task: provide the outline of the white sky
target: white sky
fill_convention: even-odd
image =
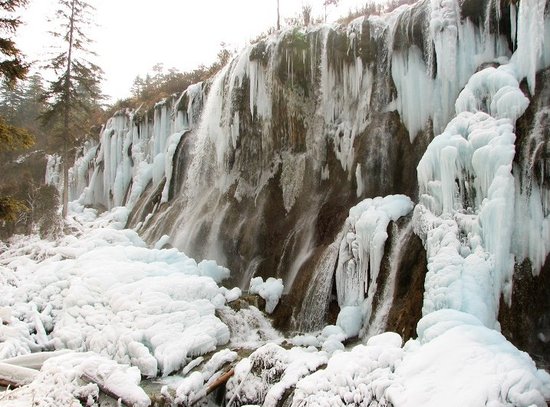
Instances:
[[[157,63],[163,63],[166,68],[173,67],[181,71],[191,70],[202,64],[208,65],[214,61],[223,41],[238,50],[249,41],[276,24],[276,0],[94,0],[89,0],[96,9],[97,30],[89,36],[96,42],[91,47],[99,56],[95,62],[104,70],[103,92],[112,99],[127,97],[134,78],[138,75],[144,76]],[[53,40],[47,31],[53,29],[46,21],[52,17],[56,8],[56,0],[32,0],[28,8],[21,13],[25,23],[18,31],[17,44],[30,60],[43,60],[47,58],[46,48]],[[313,7],[313,16],[323,16],[322,0],[280,0],[281,20],[297,15],[305,1]],[[346,14],[349,9],[356,9],[364,4],[365,0],[340,0],[339,8],[329,7],[329,19]]]

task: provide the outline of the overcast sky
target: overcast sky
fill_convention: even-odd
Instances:
[[[99,56],[96,62],[105,72],[103,90],[112,99],[127,97],[134,78],[138,75],[144,76],[157,63],[163,63],[166,68],[174,67],[181,71],[191,70],[201,64],[208,65],[214,61],[223,41],[238,50],[249,41],[276,24],[276,0],[94,0],[90,0],[96,9],[95,15],[98,27],[91,36],[95,41],[92,48]],[[29,6],[22,14],[25,24],[19,29],[17,43],[30,60],[44,60],[47,56],[46,51],[51,39],[47,32],[52,28],[47,22],[53,15],[56,5],[56,0],[32,0]],[[309,3],[313,8],[314,16],[323,16],[322,0],[280,0],[281,19],[296,16],[304,3]],[[357,8],[364,4],[364,0],[340,0],[339,8],[329,7],[329,19],[346,14],[348,10]]]

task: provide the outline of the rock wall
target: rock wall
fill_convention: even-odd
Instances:
[[[167,234],[169,244],[198,259],[211,258],[231,269],[230,284],[246,288],[252,276],[280,276],[285,284],[285,303],[275,314],[281,328],[312,330],[324,325],[336,302],[335,272],[339,261],[339,247],[350,208],[367,198],[400,194],[419,202],[417,166],[434,136],[442,132],[455,113],[455,101],[473,74],[484,67],[505,64],[519,45],[516,41],[522,29],[515,4],[504,1],[423,1],[399,9],[385,17],[360,18],[347,26],[324,26],[305,29],[289,29],[246,48],[210,82],[194,85],[181,94],[160,102],[149,112],[121,112],[107,123],[97,153],[86,156],[77,166],[75,194],[86,204],[107,207],[126,205],[132,210],[128,226],[137,229],[152,245]],[[376,281],[365,282],[378,287],[371,295],[365,333],[389,328],[414,337],[414,328],[421,315],[423,285],[427,259],[418,239],[404,224],[412,222],[410,217],[402,221],[386,243],[386,251]],[[517,151],[517,174],[527,163],[520,156],[529,149],[530,168],[539,174],[535,179],[541,194],[548,194],[545,156],[540,148],[521,148]],[[518,262],[536,256],[535,272],[540,269],[549,250],[547,246],[534,250],[534,241],[517,250]],[[549,52],[542,48],[538,61],[524,69],[524,77],[546,65]],[[517,127],[526,130],[547,101],[540,101]],[[548,215],[548,207],[544,205],[542,218]],[[526,85],[523,89],[526,95],[532,94]]]

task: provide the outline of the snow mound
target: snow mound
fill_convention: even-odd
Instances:
[[[215,282],[227,277],[229,271],[210,261],[196,262],[175,249],[164,250],[148,249],[135,232],[118,228],[127,211],[116,209],[84,226],[74,222],[73,227],[79,229],[79,237],[67,236],[57,243],[38,240],[14,242],[0,257],[5,267],[0,268],[0,279],[10,283],[0,286],[0,309],[11,311],[2,313],[0,357],[5,358],[42,350],[66,348],[83,352],[92,351],[121,363],[136,366],[144,376],[155,377],[159,372],[166,375],[181,368],[194,357],[213,350],[229,341],[229,328],[215,316],[216,309],[223,308],[228,299],[233,299],[241,292],[219,287]],[[76,215],[91,218],[90,212],[83,210]]]
[[[388,392],[393,405],[452,406],[496,405],[535,406],[544,407],[550,396],[550,375],[542,370],[537,370],[535,364],[527,354],[518,350],[497,331],[487,328],[470,315],[450,310],[443,310],[429,314],[418,323],[419,339],[407,344],[408,351],[395,371],[402,379],[397,387]]]
[[[235,400],[239,405],[248,404],[259,404],[265,407],[273,407],[277,406],[283,395],[303,377],[311,373],[327,362],[327,355],[323,352],[317,352],[313,350],[305,350],[301,348],[294,348],[287,350],[275,344],[266,344],[238,363],[235,369],[235,375],[227,382],[227,400]]]
[[[30,384],[14,390],[4,392],[2,399],[2,406],[13,407],[36,405],[43,407],[55,407],[60,406],[75,407],[82,406],[81,401],[89,405],[96,405],[99,395],[99,386],[118,396],[125,405],[131,405],[137,407],[148,407],[151,403],[150,399],[139,386],[141,375],[137,368],[118,364],[112,360],[106,358],[92,352],[84,353],[70,353],[48,359],[44,364],[41,370]]]
[[[297,383],[292,406],[336,406],[355,405],[359,406],[380,405],[387,405],[388,400],[385,395],[385,390],[396,382],[397,377],[393,372],[402,359],[404,352],[399,343],[394,340],[387,340],[387,334],[383,334],[378,341],[371,337],[371,344],[356,346],[348,352],[337,352],[329,359],[327,367],[316,372],[302,379]]]
[[[257,294],[266,300],[266,312],[270,314],[273,312],[279,301],[284,289],[282,279],[277,279],[270,277],[265,281],[260,277],[251,278],[249,292],[252,294]]]

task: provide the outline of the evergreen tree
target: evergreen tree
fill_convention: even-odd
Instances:
[[[0,84],[0,117],[4,117],[10,125],[25,129],[36,138],[36,147],[40,149],[47,149],[50,140],[45,132],[41,128],[39,117],[45,106],[42,97],[44,90],[42,78],[37,72],[23,81],[19,81],[16,85],[12,85],[5,83]]]
[[[20,107],[23,102],[23,87],[20,83],[12,84],[6,82],[0,83],[0,116],[10,123],[15,125],[16,118]]]
[[[144,90],[145,84],[144,80],[138,75],[134,80],[131,89],[131,95],[136,99],[137,99],[141,98]]]
[[[14,35],[17,28],[21,23],[20,19],[13,14],[16,9],[27,4],[27,0],[6,0],[0,2],[0,76],[7,86],[16,87],[16,81],[24,78],[28,70],[28,65],[23,62],[20,51],[11,37]],[[5,117],[0,117],[0,151],[10,151],[31,146],[33,142],[32,136],[26,131],[17,128],[7,122]],[[16,105],[18,101],[12,100],[11,104]]]
[[[0,11],[2,15],[0,17],[0,74],[4,80],[12,84],[18,80],[24,78],[28,70],[28,65],[23,62],[20,51],[17,47],[12,37],[14,35],[17,28],[21,23],[19,17],[13,15],[15,10],[26,5],[29,0],[4,0],[0,2]]]
[[[88,59],[95,54],[88,49],[91,41],[84,31],[91,26],[91,15],[94,9],[86,0],[58,0],[58,9],[56,13],[56,20],[58,24],[58,30],[53,32],[54,38],[61,40],[62,45],[60,51],[49,63],[48,67],[55,73],[56,79],[50,83],[45,93],[45,98],[48,104],[43,117],[44,124],[49,126],[59,135],[62,146],[63,174],[63,207],[62,216],[66,218],[68,203],[68,171],[71,164],[70,157],[77,142],[85,136],[90,127],[94,112],[98,107],[102,97],[99,86],[101,80],[102,70]]]
[[[6,0],[0,2],[0,78],[6,83],[15,88],[16,81],[24,78],[28,70],[28,65],[23,62],[20,51],[17,47],[12,37],[21,22],[20,19],[13,14],[15,10],[27,4],[27,0]],[[0,116],[0,152],[11,151],[23,148],[29,148],[33,143],[33,138],[26,130],[18,128],[8,123],[4,117]],[[18,214],[26,209],[22,203],[9,196],[0,196],[0,222],[10,221],[17,218]]]
[[[45,91],[43,78],[40,74],[36,73],[28,77],[29,78],[23,83],[21,101],[18,111],[16,115],[14,124],[25,128],[36,137],[36,147],[45,150],[51,150],[52,141],[50,136],[41,125],[40,121],[40,117],[45,108],[43,97]]]

